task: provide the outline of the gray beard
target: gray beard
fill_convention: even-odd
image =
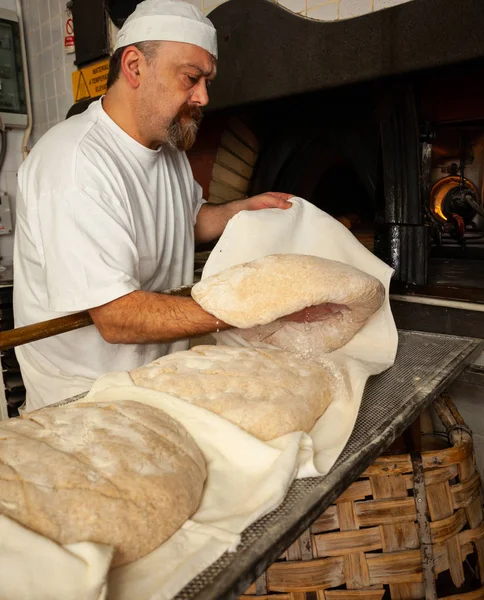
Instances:
[[[167,135],[164,143],[174,150],[185,151],[190,149],[194,144],[198,130],[199,125],[193,118],[189,122],[182,124],[178,120],[173,122],[167,130]]]

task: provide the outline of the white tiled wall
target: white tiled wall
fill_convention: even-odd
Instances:
[[[66,11],[66,0],[22,0],[21,4],[23,9],[32,97],[34,126],[31,139],[30,146],[50,127],[64,118],[68,109],[73,103],[71,87],[71,73],[74,69],[74,54],[66,55],[63,48]],[[10,130],[7,135],[8,148],[5,162],[0,172],[0,191],[6,191],[9,195],[13,218],[15,214],[15,204],[17,189],[17,172],[22,160],[21,148],[24,130]],[[13,259],[13,234],[0,236],[0,249],[1,263],[5,265],[11,264]],[[15,0],[0,0],[0,8],[16,11]]]
[[[34,122],[33,141],[39,138],[48,128],[64,119],[67,112],[73,102],[71,84],[71,74],[74,69],[74,54],[65,54],[64,49],[64,40],[65,24],[67,16],[66,9],[66,0],[22,0],[23,5],[29,67],[34,115]]]
[[[320,20],[329,21],[350,18],[362,15],[377,10],[401,4],[411,0],[272,0],[277,3],[295,12],[308,17]],[[206,15],[210,13],[214,8],[228,0],[187,0],[202,9]]]

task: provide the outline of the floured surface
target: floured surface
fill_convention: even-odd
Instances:
[[[264,256],[255,260],[231,267],[204,279],[193,287],[192,296],[205,310],[225,322],[239,328],[238,335],[253,343],[265,343],[292,352],[296,350],[303,356],[316,358],[344,346],[381,306],[385,297],[384,285],[378,279],[352,266],[317,256],[287,253]],[[309,307],[323,304],[327,306],[322,319],[311,323],[296,323],[279,319]]]
[[[115,547],[114,564],[125,564],[146,555],[175,533],[197,509],[201,498],[206,472],[203,456],[182,425],[161,411],[138,403],[121,401],[114,404],[80,404],[38,411],[0,424],[0,513],[60,544],[69,544],[88,541]]]
[[[332,374],[329,366],[308,362],[291,353],[270,349],[238,348],[223,346],[198,346],[189,351],[174,353],[130,372],[131,376],[136,385],[168,393],[218,414],[263,441],[270,440],[295,431],[309,432],[326,409],[338,387],[337,380]]]

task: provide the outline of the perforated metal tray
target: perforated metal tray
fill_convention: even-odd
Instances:
[[[235,553],[227,553],[193,580],[176,596],[176,600],[236,599],[304,531],[391,443],[402,431],[411,424],[422,410],[460,374],[482,349],[481,341],[469,338],[406,331],[399,333],[400,339],[396,363],[390,370],[371,379],[366,387],[359,415],[351,438],[331,472],[326,477],[298,480],[292,485],[284,502],[278,509],[256,522],[243,533],[242,542]]]

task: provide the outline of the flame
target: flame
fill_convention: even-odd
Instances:
[[[458,176],[448,176],[436,182],[432,188],[430,196],[430,207],[432,211],[438,219],[444,222],[448,221],[447,217],[444,213],[442,207],[444,199],[451,190],[459,187],[461,183],[461,178]],[[479,196],[476,186],[468,179],[464,178],[463,182],[466,187],[473,190],[478,198]]]

